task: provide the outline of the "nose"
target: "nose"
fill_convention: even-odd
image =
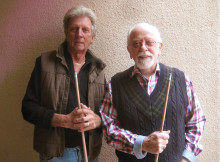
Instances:
[[[77,31],[77,36],[79,37],[83,37],[83,32],[81,28],[80,27]]]
[[[148,48],[144,40],[141,44],[141,46],[140,50],[143,51],[147,51],[148,49]]]

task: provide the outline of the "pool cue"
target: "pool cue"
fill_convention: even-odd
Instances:
[[[77,77],[77,73],[75,70],[75,84],[77,97],[78,105],[78,106],[81,110],[80,97],[79,92],[78,81]],[[84,154],[85,162],[88,162],[87,153],[86,145],[84,132],[81,132],[82,137],[83,149]]]
[[[166,96],[165,101],[163,112],[162,120],[161,123],[160,132],[164,131],[163,130],[165,118],[167,106],[168,98],[169,94],[170,86],[172,75],[172,73],[169,73],[169,78],[167,86]],[[159,156],[159,154],[156,154],[155,159],[155,161],[153,162],[158,162]]]

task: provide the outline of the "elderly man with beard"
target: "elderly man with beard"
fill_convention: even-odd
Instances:
[[[156,154],[160,153],[159,161],[164,162],[178,162],[197,161],[197,155],[203,150],[199,143],[201,139],[206,119],[202,111],[200,104],[196,95],[191,80],[183,72],[175,68],[170,67],[158,62],[158,57],[160,56],[163,45],[159,31],[156,27],[147,23],[140,23],[131,28],[128,34],[127,41],[127,48],[130,54],[130,58],[134,60],[135,65],[124,71],[113,76],[107,86],[105,96],[100,109],[103,125],[103,130],[106,142],[116,148],[116,154],[118,158],[119,162],[153,162]],[[166,93],[166,86],[171,72],[172,77],[164,127],[164,131],[159,133],[162,117],[163,109]]]

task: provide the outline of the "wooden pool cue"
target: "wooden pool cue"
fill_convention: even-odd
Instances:
[[[79,92],[78,81],[77,77],[77,73],[75,70],[75,84],[77,97],[78,105],[78,106],[81,110],[80,97]],[[82,137],[83,149],[84,154],[85,162],[88,162],[87,153],[86,145],[84,132],[81,132]]]
[[[170,85],[172,77],[172,73],[169,73],[169,78],[167,86],[166,96],[165,101],[163,112],[162,120],[161,123],[160,132],[164,131],[163,130],[165,118],[167,106],[168,99],[170,87]],[[159,156],[159,154],[156,154],[155,159],[155,161],[153,162],[158,162]]]

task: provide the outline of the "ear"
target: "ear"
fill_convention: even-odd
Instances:
[[[162,55],[161,54],[162,49],[163,47],[163,43],[161,43],[163,42],[159,43],[159,51],[158,56]]]
[[[159,42],[159,47],[161,51],[163,46],[163,45],[162,41],[160,44]]]
[[[130,55],[130,59],[133,59],[131,52],[131,50],[129,46],[127,46],[127,49]]]
[[[91,45],[92,43],[93,42],[95,37],[93,35],[91,39]]]

